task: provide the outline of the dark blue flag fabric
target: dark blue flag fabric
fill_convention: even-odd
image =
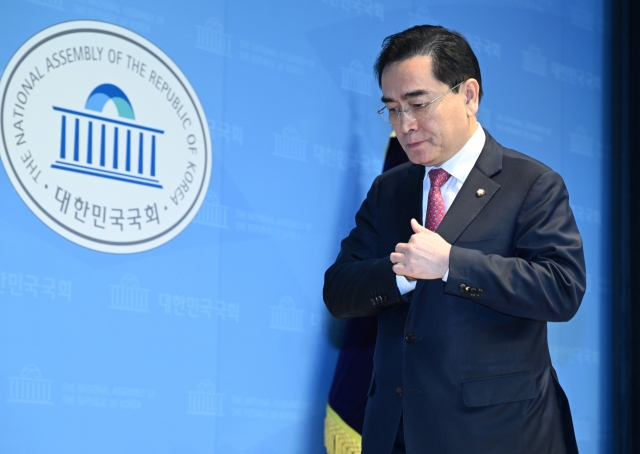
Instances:
[[[336,366],[328,401],[325,423],[325,445],[328,454],[361,454],[361,436],[367,399],[367,391],[370,383],[373,366],[373,355],[377,332],[377,316],[350,319],[346,322],[342,344]],[[393,132],[387,147],[383,170],[386,171],[408,160]]]

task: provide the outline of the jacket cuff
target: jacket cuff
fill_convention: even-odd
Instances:
[[[484,293],[482,287],[482,283],[477,280],[479,278],[473,276],[469,273],[469,269],[472,269],[477,255],[482,253],[476,250],[463,248],[453,245],[450,252],[449,270],[445,286],[446,293],[462,297],[478,299],[482,297]]]

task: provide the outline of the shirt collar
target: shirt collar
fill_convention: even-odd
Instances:
[[[479,122],[477,129],[461,150],[440,166],[442,168],[462,183],[464,183],[469,174],[482,151],[486,140],[486,136],[484,131]],[[433,167],[426,167],[425,178],[427,178],[428,173]]]

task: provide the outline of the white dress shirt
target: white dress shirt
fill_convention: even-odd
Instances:
[[[476,162],[484,146],[486,138],[483,128],[478,124],[477,129],[460,151],[439,167],[448,172],[451,176],[445,184],[441,186],[441,192],[444,201],[446,214]],[[422,202],[423,224],[426,217],[426,213],[428,202],[428,196],[431,183],[428,174],[430,170],[438,167],[433,167],[425,166],[425,176],[423,182],[423,193]],[[409,281],[403,276],[396,275],[396,280],[399,291],[403,295],[415,289],[417,281]],[[448,277],[449,271],[448,268],[443,278],[445,282]]]

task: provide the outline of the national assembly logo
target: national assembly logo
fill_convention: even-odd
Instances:
[[[175,63],[151,42],[122,27],[95,21],[74,21],[55,25],[36,34],[19,49],[6,67],[0,80],[0,97],[1,157],[6,171],[17,192],[38,218],[63,237],[88,248],[109,253],[132,253],[145,251],[161,245],[178,235],[195,216],[206,194],[211,174],[212,158],[211,140],[203,109],[194,90]]]

